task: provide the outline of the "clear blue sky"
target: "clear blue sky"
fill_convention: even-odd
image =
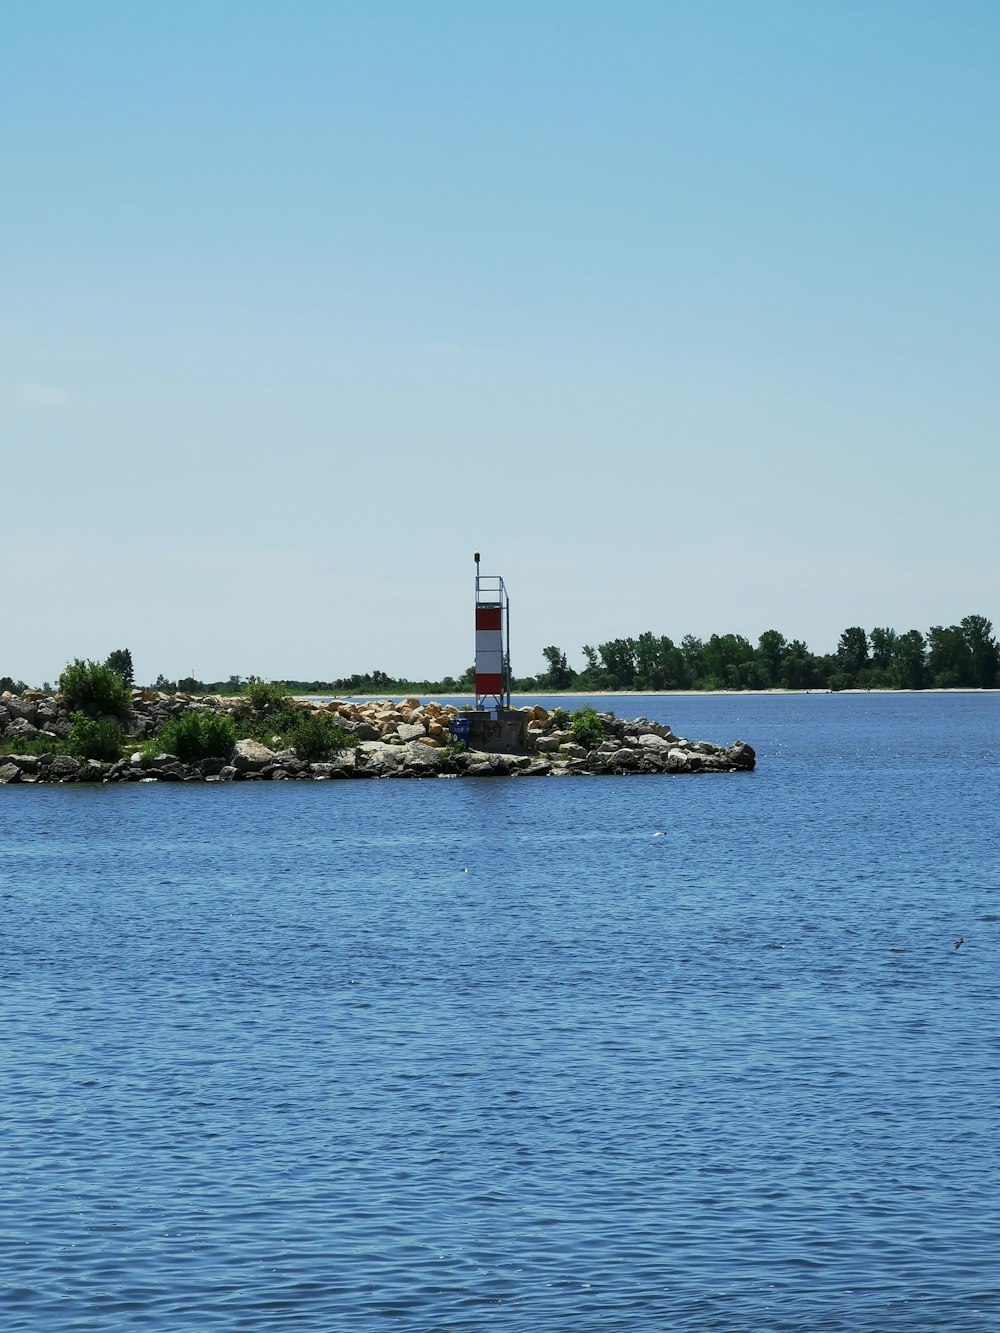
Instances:
[[[517,2],[230,0],[7,0],[0,8],[0,549],[4,571],[0,674],[52,681],[68,659],[130,647],[138,674],[327,678],[375,668],[422,677],[459,673],[473,659],[472,552],[510,587],[514,671],[535,672],[550,642],[581,666],[580,645],[634,633],[782,632],[828,652],[848,625],[925,629],[976,612],[998,620],[998,333],[1000,329],[1000,4],[959,0]]]

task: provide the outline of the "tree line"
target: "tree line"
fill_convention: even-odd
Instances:
[[[766,630],[755,644],[739,634],[713,634],[706,640],[688,634],[677,644],[669,637],[648,632],[581,649],[586,663],[580,672],[569,666],[565,652],[552,644],[542,651],[547,665],[535,684],[557,690],[658,690],[856,689],[999,688],[1000,684],[1000,651],[990,621],[981,615],[969,615],[957,625],[931,627],[925,634],[916,629],[900,633],[890,627],[844,629],[834,653],[816,655],[800,639],[789,640],[777,630]]]
[[[565,652],[553,644],[542,649],[545,666],[537,675],[513,678],[514,691],[632,691],[788,689],[792,690],[1000,688],[1000,649],[990,621],[981,615],[968,615],[956,625],[901,632],[885,627],[844,629],[834,653],[814,654],[801,639],[789,639],[773,628],[762,633],[755,644],[739,634],[713,634],[706,640],[687,634],[677,644],[670,637],[649,632],[582,647],[584,666],[580,671],[570,666]],[[329,680],[290,680],[283,682],[292,692],[325,694],[473,693],[475,668],[470,665],[459,675],[436,680],[417,680],[376,670]],[[151,687],[167,692],[237,694],[260,681],[260,677],[232,675],[223,681],[204,682],[192,676],[171,680],[160,674]],[[116,648],[104,662],[130,687],[135,683],[131,651]],[[25,683],[2,675],[0,689],[22,693]]]

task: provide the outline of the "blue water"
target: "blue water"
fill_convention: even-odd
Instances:
[[[1000,1330],[1000,913],[998,696],[858,696],[614,699],[618,714],[656,716],[691,738],[753,743],[759,768],[744,775],[181,786],[0,788],[0,1327],[8,1333],[129,1330],[851,1330]]]

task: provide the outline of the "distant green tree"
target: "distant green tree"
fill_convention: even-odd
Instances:
[[[870,648],[870,662],[864,677],[865,683],[871,686],[882,688],[893,687],[896,683],[898,668],[899,637],[893,628],[886,627],[877,627],[872,629],[869,636]]]
[[[851,685],[857,683],[859,675],[869,664],[869,646],[867,632],[862,627],[851,627],[842,632],[836,654],[840,671]]]
[[[734,634],[719,635],[713,634],[704,646],[702,656],[703,688],[743,689],[749,686],[750,668],[754,658],[754,650],[748,640],[742,636]]]
[[[815,658],[803,641],[793,639],[788,645],[782,658],[778,683],[783,689],[809,689],[819,686],[820,676]]]
[[[113,650],[109,655],[104,665],[117,673],[130,690],[134,684],[134,671],[131,653],[128,648]]]
[[[927,645],[924,635],[915,628],[899,636],[896,648],[896,660],[895,683],[898,688],[915,690],[925,688],[927,681]]]
[[[630,638],[620,638],[615,640],[599,645],[600,658],[608,677],[610,689],[627,689],[633,687],[636,674],[636,641]]]
[[[556,646],[551,645],[543,649],[543,655],[547,664],[547,669],[540,678],[541,682],[550,689],[562,690],[568,687],[576,673],[568,665],[566,654]]]
[[[931,685],[937,688],[951,688],[968,687],[975,684],[975,667],[969,643],[960,626],[932,626],[928,632],[928,672]]]
[[[680,650],[684,666],[686,688],[695,688],[705,675],[703,660],[704,652],[704,643],[700,638],[691,634],[687,634],[681,639]]]
[[[981,688],[997,688],[1000,671],[1000,650],[994,636],[991,621],[980,615],[968,615],[961,620],[960,627],[971,657],[974,684]]]
[[[783,661],[788,651],[788,645],[784,635],[773,629],[765,631],[760,635],[755,655],[757,663],[766,674],[767,686],[776,686],[781,682]]]

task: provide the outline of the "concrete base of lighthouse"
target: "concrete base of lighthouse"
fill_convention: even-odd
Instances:
[[[516,710],[502,710],[494,718],[488,710],[477,710],[467,714],[470,722],[469,745],[471,749],[491,753],[519,754],[527,752],[527,730],[528,716]]]

